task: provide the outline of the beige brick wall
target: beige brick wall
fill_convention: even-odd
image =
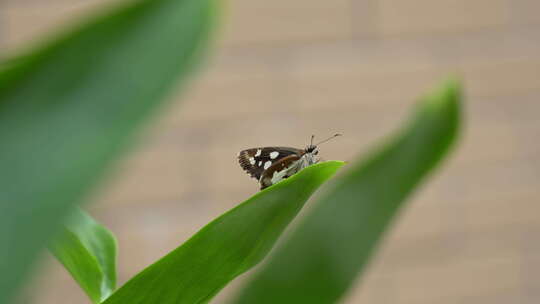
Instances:
[[[323,136],[339,131],[346,135],[322,148],[324,158],[350,160],[399,125],[415,99],[450,72],[463,78],[467,88],[466,129],[462,142],[445,168],[418,193],[393,227],[366,275],[346,297],[342,303],[398,304],[457,303],[538,303],[540,299],[540,251],[539,238],[540,122],[540,5],[538,0],[301,0],[295,1],[229,0],[218,46],[189,92],[172,96],[177,101],[148,129],[137,151],[126,157],[108,185],[93,197],[92,213],[118,235],[120,243],[120,281],[124,281],[179,244],[209,221],[257,191],[256,183],[243,174],[235,162],[236,151],[247,147],[272,144],[299,146],[305,144],[312,133]],[[16,49],[64,23],[109,0],[5,0],[0,3],[0,46],[4,51]],[[29,290],[37,304],[88,303],[82,293],[58,264],[48,257],[44,269]],[[241,284],[242,278],[225,289],[213,302],[222,303]]]

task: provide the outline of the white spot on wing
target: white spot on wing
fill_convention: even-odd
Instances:
[[[256,162],[254,158],[252,156],[251,158],[250,156],[249,161],[251,165],[255,165]]]
[[[273,153],[272,151],[269,155],[271,159],[274,159],[278,157],[279,156],[279,152],[275,151]]]
[[[271,166],[272,162],[271,161],[267,161],[266,163],[265,161],[264,168],[265,170],[269,168]]]
[[[258,149],[255,155],[255,157],[257,157],[261,155],[262,150],[260,149]]]
[[[259,167],[263,166],[262,165],[262,161],[259,161],[258,164]]]

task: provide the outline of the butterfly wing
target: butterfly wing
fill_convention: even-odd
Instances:
[[[259,180],[261,188],[261,190],[264,189],[281,180],[287,178],[298,171],[294,169],[294,164],[301,159],[302,156],[297,154],[291,154],[280,159],[270,166],[268,169],[264,170]],[[277,180],[273,181],[274,176],[278,176]]]
[[[304,154],[304,150],[288,147],[262,147],[260,148],[254,148],[241,151],[238,156],[239,164],[250,176],[259,180],[263,172],[282,159],[289,156],[294,155],[299,157]]]

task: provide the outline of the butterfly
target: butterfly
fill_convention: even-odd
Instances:
[[[342,134],[336,134],[316,144],[313,144],[314,135],[312,135],[310,143],[306,148],[300,149],[289,147],[274,146],[266,147],[254,148],[243,150],[238,154],[238,160],[241,167],[252,177],[258,180],[262,190],[287,178],[307,167],[320,161],[318,147],[322,143],[341,135]]]

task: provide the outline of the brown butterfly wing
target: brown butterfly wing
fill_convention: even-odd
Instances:
[[[293,154],[288,156],[287,156],[280,159],[263,172],[260,181],[261,190],[266,188],[272,185],[272,178],[275,172],[279,172],[287,168],[295,162],[301,158],[301,155]],[[283,177],[287,178],[288,176]]]
[[[243,170],[247,172],[250,176],[254,178],[259,179],[264,169],[263,167],[257,166],[257,161],[255,155],[260,148],[252,148],[254,149],[249,149],[241,151],[238,156],[238,161]]]
[[[254,148],[241,151],[238,156],[239,164],[250,176],[259,180],[264,171],[282,159],[289,156],[294,155],[300,156],[305,152],[302,150],[289,147],[262,147],[260,148]]]

